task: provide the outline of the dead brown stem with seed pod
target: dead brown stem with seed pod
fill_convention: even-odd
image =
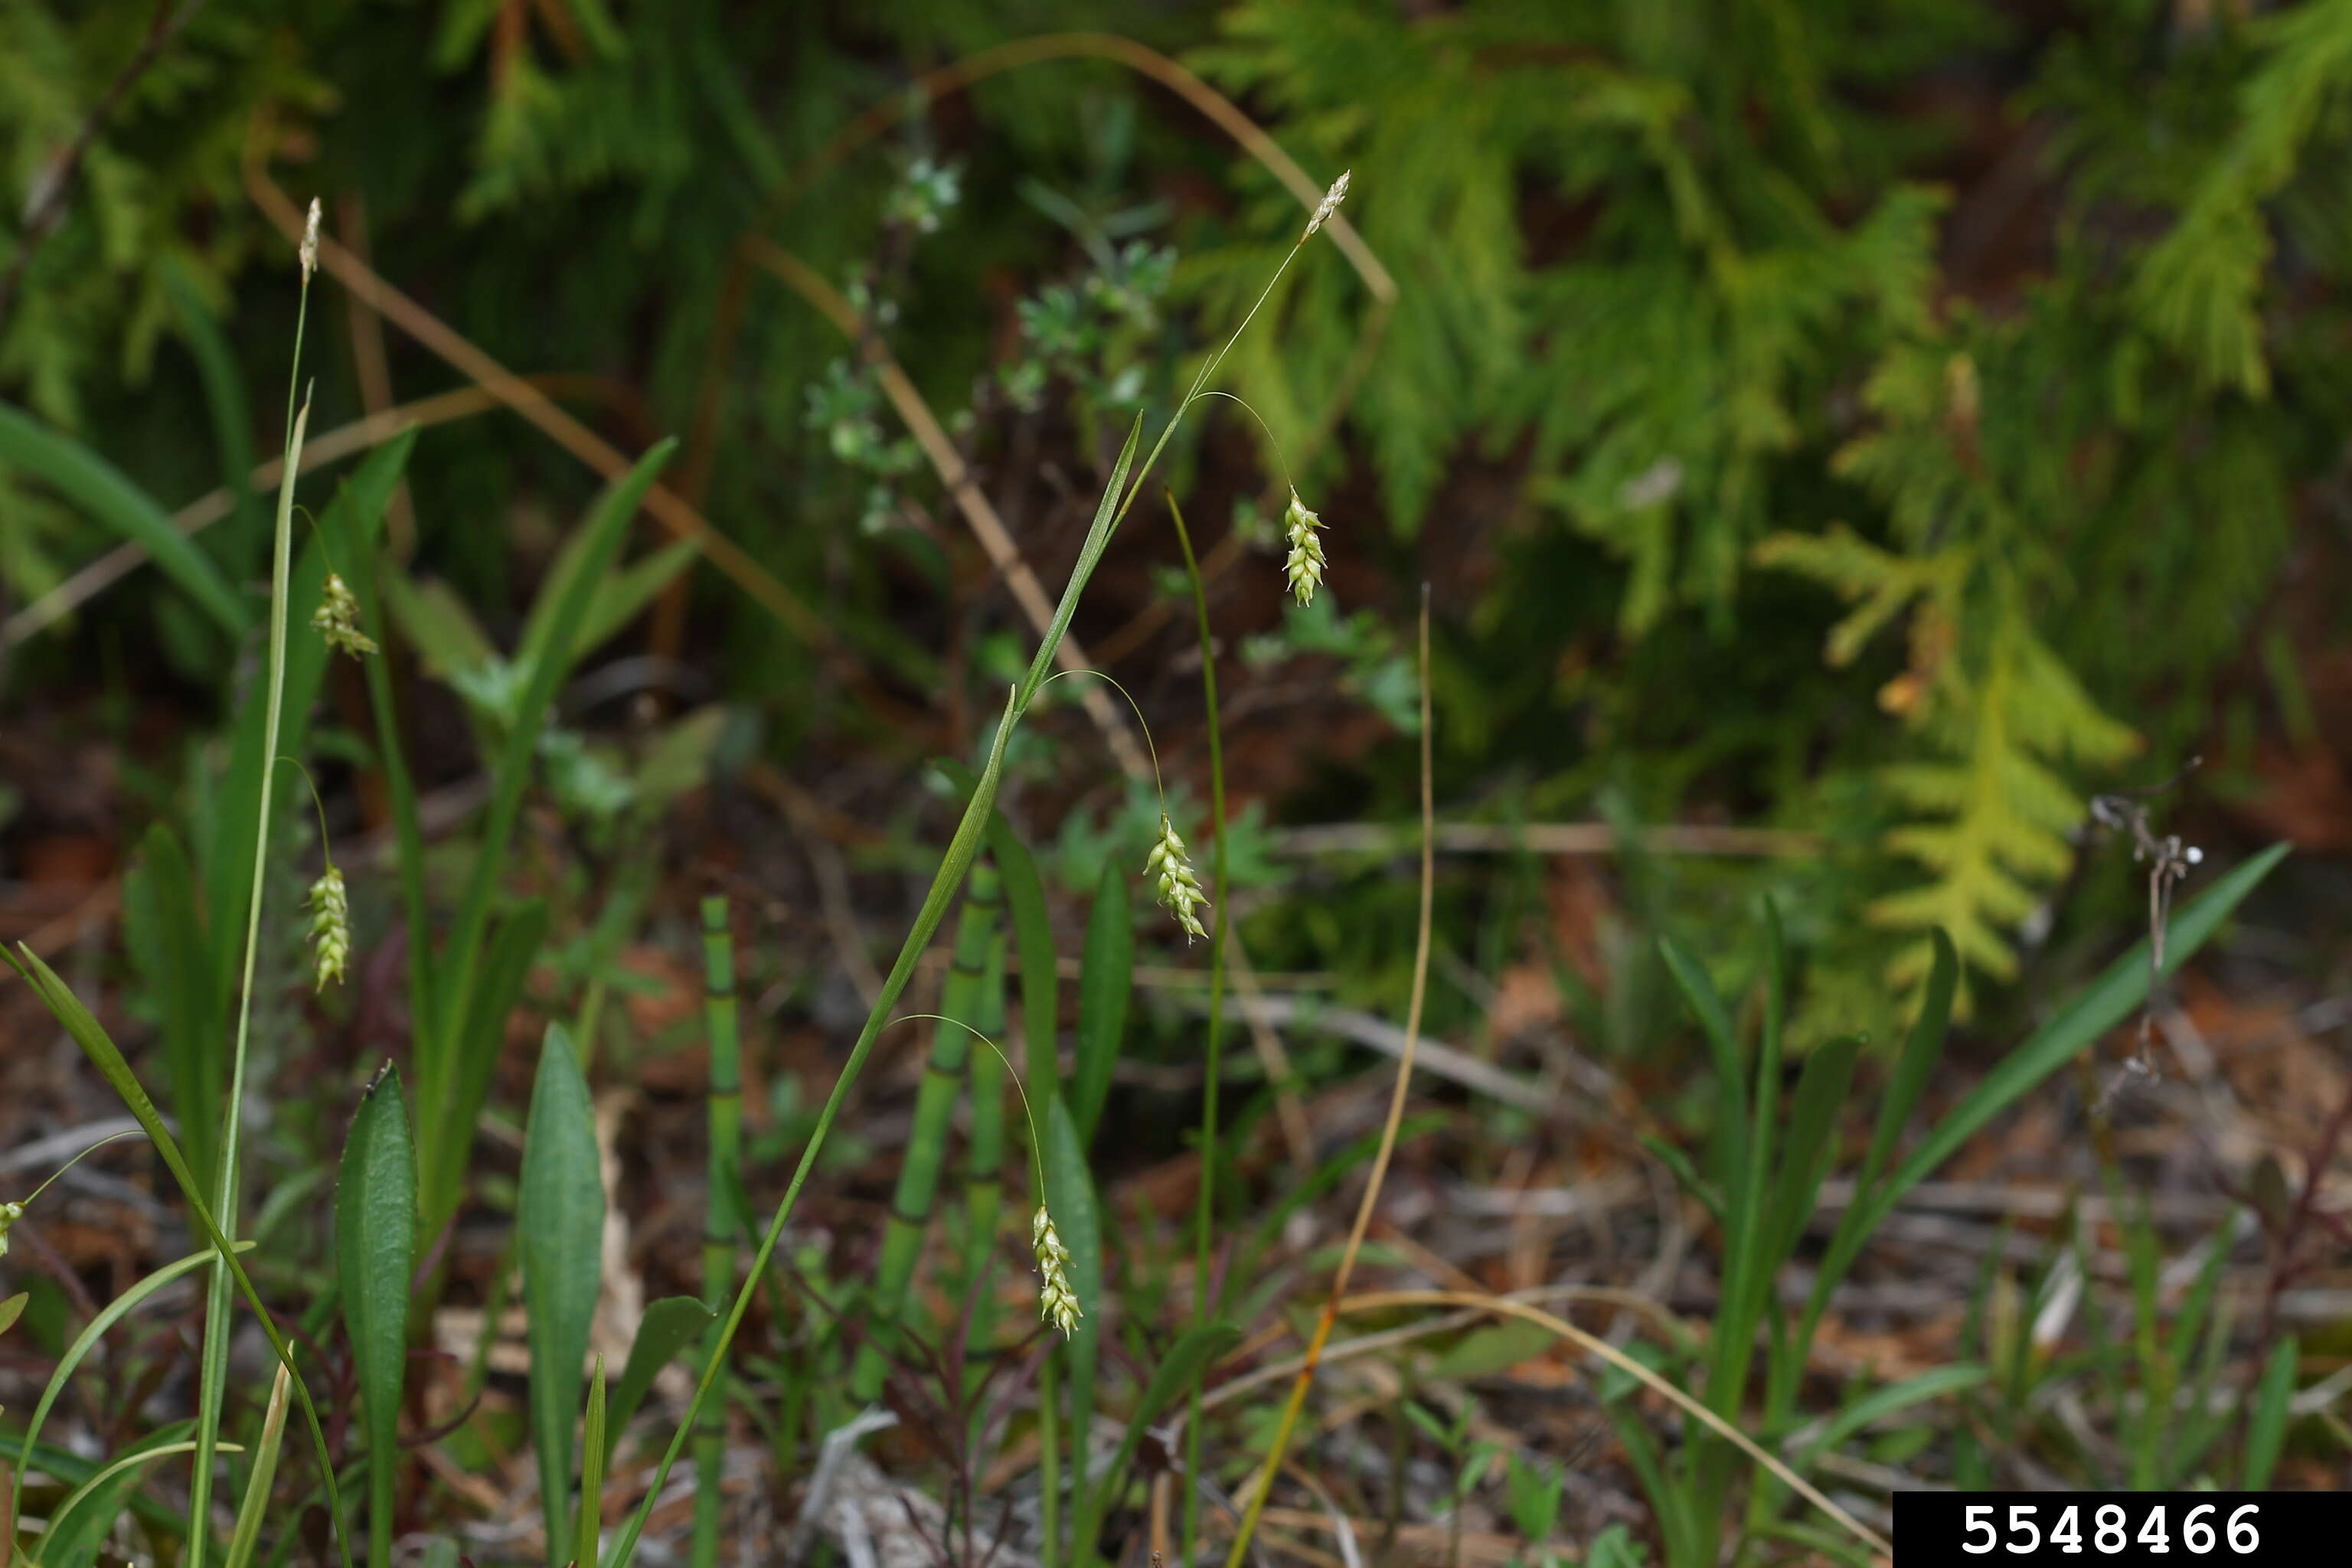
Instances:
[[[1280,1471],[1298,1415],[1341,1308],[1393,1151],[1410,1084],[1426,994],[1433,921],[1434,836],[1433,722],[1430,668],[1430,616],[1428,585],[1423,584],[1419,619],[1420,768],[1423,838],[1421,853],[1419,916],[1404,1041],[1379,1147],[1328,1297],[1310,1338],[1267,1456],[1259,1469],[1227,1560],[1227,1568],[1240,1568],[1265,1505],[1274,1477]]]

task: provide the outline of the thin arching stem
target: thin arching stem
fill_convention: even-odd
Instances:
[[[1031,1148],[1037,1152],[1037,1178],[1041,1207],[1048,1207],[1043,1167],[1043,1144],[1020,1075],[1002,1048],[983,1033],[964,1021],[934,1013],[909,1013],[895,1020],[893,1024],[924,1020],[950,1024],[961,1028],[997,1055],[1006,1067],[1008,1075],[1014,1085],[1032,1134]]]
[[[1129,704],[1142,730],[1153,769],[1155,784],[1160,798],[1163,815],[1166,807],[1166,792],[1160,762],[1150,727],[1136,700],[1116,678],[1097,667],[1076,669],[1065,669],[1057,672],[1040,684],[1039,690],[1061,679],[1076,676],[1088,676],[1101,679],[1113,687]]]
[[[1234,402],[1248,413],[1265,433],[1281,470],[1286,487],[1296,496],[1297,487],[1286,454],[1277,437],[1258,410],[1244,398],[1231,393],[1212,389],[1198,393],[1199,397],[1220,397]]]
[[[323,802],[314,778],[304,764],[297,758],[280,752],[277,759],[278,763],[292,764],[301,774],[311,794],[320,830],[322,850],[329,869],[333,867],[330,837],[323,808]]]
[[[81,1160],[101,1147],[122,1139],[140,1136],[140,1129],[127,1129],[96,1141],[73,1155],[35,1188],[26,1198],[17,1201],[16,1207],[27,1208],[52,1184]]]

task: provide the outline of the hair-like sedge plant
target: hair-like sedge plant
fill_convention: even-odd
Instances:
[[[925,950],[939,928],[988,830],[1010,735],[1034,700],[1104,549],[1189,409],[1275,289],[1318,225],[1313,223],[1285,256],[1241,324],[1200,371],[1139,468],[1135,458],[1142,424],[1134,426],[1115,466],[1055,612],[1022,680],[1011,689],[977,780],[928,892],[827,1099],[759,1244],[751,1270],[737,1293],[680,1424],[658,1462],[643,1499],[605,1554],[604,1568],[627,1568],[657,1500],[723,1365],[724,1356],[835,1122]],[[1344,193],[1345,176],[1327,202]]]
[[[288,435],[271,559],[272,568],[262,757],[278,756],[287,653],[293,497],[309,408],[295,409],[308,295],[316,270],[320,205],[314,198],[299,253],[302,276],[288,399]],[[257,962],[265,895],[275,768],[264,761],[252,806],[257,826],[237,1016],[219,1147],[213,1212],[225,1235],[233,1237],[238,1223],[240,1131]],[[231,1282],[226,1266],[210,1272],[200,1365],[195,1458],[191,1489],[187,1568],[204,1568],[215,1455],[223,1414],[232,1316]]]
[[[732,1207],[740,1184],[741,1088],[740,1036],[734,950],[726,897],[714,894],[702,900],[709,1060],[706,1092],[709,1150],[703,1250],[702,1300],[716,1317],[733,1285],[737,1226]],[[723,1399],[718,1407],[704,1413],[695,1434],[697,1491],[689,1561],[693,1568],[716,1568],[724,1507],[725,1414]],[[706,1338],[705,1353],[715,1361],[724,1357],[716,1321]]]
[[[1194,1279],[1194,1323],[1204,1330],[1217,1307],[1210,1287],[1214,1215],[1229,875],[1224,780],[1213,638],[1202,571],[1172,489],[1166,496],[1194,602],[1199,637],[1211,776],[1214,928],[1211,940],[1211,971],[1204,1057],[1200,1148],[1202,1163],[1195,1214]],[[1187,1382],[1186,1476],[1202,1475],[1202,1396],[1205,1367]],[[1196,1484],[1183,1488],[1179,1561],[1192,1563],[1198,1532],[1200,1489]]]

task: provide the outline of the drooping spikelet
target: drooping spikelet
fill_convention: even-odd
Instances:
[[[8,1250],[7,1232],[14,1222],[25,1214],[25,1205],[11,1201],[0,1203],[0,1258],[5,1258]]]
[[[313,911],[310,932],[314,946],[314,966],[317,988],[321,989],[329,981],[342,982],[350,951],[350,927],[346,889],[341,869],[331,861],[309,891],[305,902]]]
[[[1184,845],[1164,811],[1160,819],[1160,835],[1149,854],[1145,869],[1146,878],[1157,878],[1157,900],[1172,912],[1186,933],[1188,941],[1207,935],[1195,911],[1208,905]]]
[[[321,202],[314,196],[309,209],[304,235],[299,244],[299,254],[305,284],[315,273],[318,263],[318,248],[322,213]]]
[[[1069,1253],[1060,1241],[1047,1209],[1041,1205],[1033,1218],[1033,1247],[1041,1272],[1041,1319],[1053,1324],[1068,1338],[1083,1313],[1066,1274]]]
[[[321,602],[310,618],[310,624],[330,646],[356,659],[378,652],[377,645],[358,628],[359,605],[350,588],[337,574],[330,573],[325,583]]]
[[[1306,509],[1294,489],[1286,515],[1286,540],[1288,549],[1286,565],[1286,581],[1302,608],[1310,605],[1322,581],[1327,562],[1317,531],[1322,527],[1318,514]]]
[[[1301,237],[1301,243],[1317,232],[1335,212],[1347,195],[1351,178],[1351,171],[1343,171],[1328,190],[1313,213]]]

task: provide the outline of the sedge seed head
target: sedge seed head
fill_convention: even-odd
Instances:
[[[310,618],[310,623],[330,647],[357,659],[379,651],[376,644],[358,628],[359,605],[354,595],[338,574],[330,573],[325,582],[321,601]]]
[[[11,1201],[0,1203],[0,1258],[5,1258],[8,1250],[7,1234],[10,1227],[26,1212],[24,1204]]]
[[[1351,177],[1351,170],[1342,173],[1329,188],[1313,213],[1301,237],[1301,241],[1313,236],[1337,210],[1348,193]]]
[[[1070,1255],[1060,1241],[1048,1210],[1041,1204],[1033,1218],[1033,1247],[1041,1273],[1041,1320],[1054,1324],[1067,1338],[1084,1314],[1066,1272]]]
[[[1322,582],[1327,562],[1317,531],[1323,527],[1317,513],[1307,510],[1294,489],[1286,515],[1286,542],[1287,548],[1285,569],[1286,582],[1301,607],[1309,605]]]
[[[299,246],[299,253],[304,281],[308,282],[315,273],[318,264],[318,250],[322,215],[322,205],[319,198],[314,197],[310,205],[304,234]]]
[[[1160,832],[1147,858],[1145,876],[1156,879],[1156,900],[1170,910],[1187,934],[1187,942],[1208,935],[1195,912],[1208,904],[1185,846],[1164,811],[1160,817]]]
[[[310,934],[314,945],[313,958],[317,989],[321,989],[331,981],[341,983],[344,978],[350,950],[350,927],[347,891],[341,869],[331,862],[310,889],[304,901],[313,911]]]

